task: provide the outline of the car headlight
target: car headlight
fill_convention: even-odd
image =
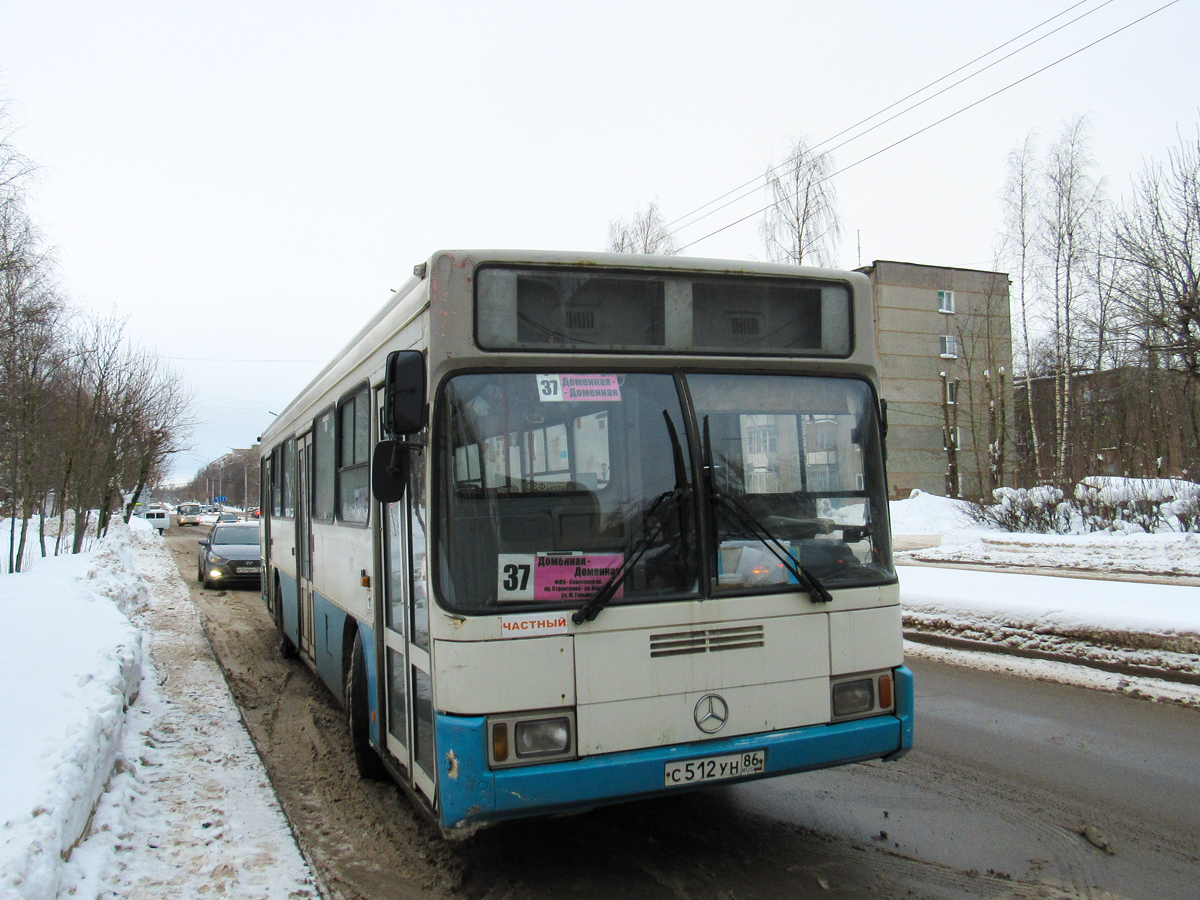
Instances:
[[[224,565],[228,563],[227,559],[216,554],[210,552],[208,556],[208,561],[213,564]]]

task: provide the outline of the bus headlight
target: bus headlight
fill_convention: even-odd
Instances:
[[[874,688],[874,679],[866,678],[834,684],[832,690],[832,696],[833,716],[839,717],[859,714],[870,711],[875,707]]]
[[[527,757],[560,754],[566,751],[570,745],[570,724],[566,716],[552,719],[518,722],[515,729],[515,749],[518,757]]]
[[[494,769],[571,759],[575,757],[575,714],[573,709],[558,708],[511,714],[498,714],[487,718],[488,748],[488,763]]]

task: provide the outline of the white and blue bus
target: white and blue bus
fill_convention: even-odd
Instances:
[[[449,835],[511,818],[573,811],[705,785],[768,777],[905,754],[912,742],[912,677],[903,663],[898,583],[891,555],[885,468],[886,408],[879,398],[871,288],[860,273],[730,261],[564,252],[444,251],[432,256],[263,434],[264,596],[287,653],[302,657],[346,706],[356,759],[363,776],[395,778]]]

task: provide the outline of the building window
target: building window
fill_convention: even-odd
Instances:
[[[962,450],[961,429],[959,426],[953,426],[948,429],[943,429],[944,446],[943,449],[948,451],[952,448],[958,450]]]
[[[957,403],[958,383],[955,381],[947,381],[946,386],[946,403],[949,405],[953,405]]]
[[[953,335],[944,335],[940,337],[940,355],[944,358],[958,358],[958,346],[956,337]]]
[[[952,314],[955,312],[954,295],[953,291],[937,291],[938,301],[938,311],[942,313]]]

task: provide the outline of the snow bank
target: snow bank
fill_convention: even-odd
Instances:
[[[223,897],[227,900],[313,900],[321,895],[291,832],[201,625],[200,616],[168,547],[156,533],[134,534],[133,565],[148,591],[147,607],[134,618],[144,634],[143,682],[137,700],[128,711],[123,744],[106,791],[96,805],[88,834],[63,866],[59,896],[85,900]]]
[[[963,531],[944,535],[939,547],[896,553],[897,561],[946,562],[1069,569],[1096,573],[1200,577],[1200,533],[1097,533],[1085,535],[1054,535],[1004,532],[972,533]]]
[[[973,523],[965,511],[968,506],[966,502],[937,496],[915,489],[909,499],[891,502],[889,506],[893,535],[936,535],[970,527]]]
[[[7,636],[5,653],[0,655],[0,823],[0,893],[6,897],[53,898],[58,892],[63,861],[85,830],[89,816],[110,775],[123,736],[126,709],[139,690],[142,656],[140,635],[127,616],[144,602],[145,592],[132,567],[130,528],[117,522],[92,553],[39,560],[32,572],[0,576],[0,632]]]
[[[1200,534],[1170,529],[1152,533],[1133,528],[1070,534],[1050,534],[1003,531],[970,521],[964,502],[915,491],[910,499],[890,503],[894,534],[942,536],[938,546],[895,553],[897,562],[913,561],[1068,569],[1106,574],[1200,577]],[[1132,493],[1157,491],[1160,496],[1186,496],[1192,483],[1163,481],[1148,484],[1130,479],[1089,479],[1092,489],[1109,491],[1110,498],[1118,499]]]

